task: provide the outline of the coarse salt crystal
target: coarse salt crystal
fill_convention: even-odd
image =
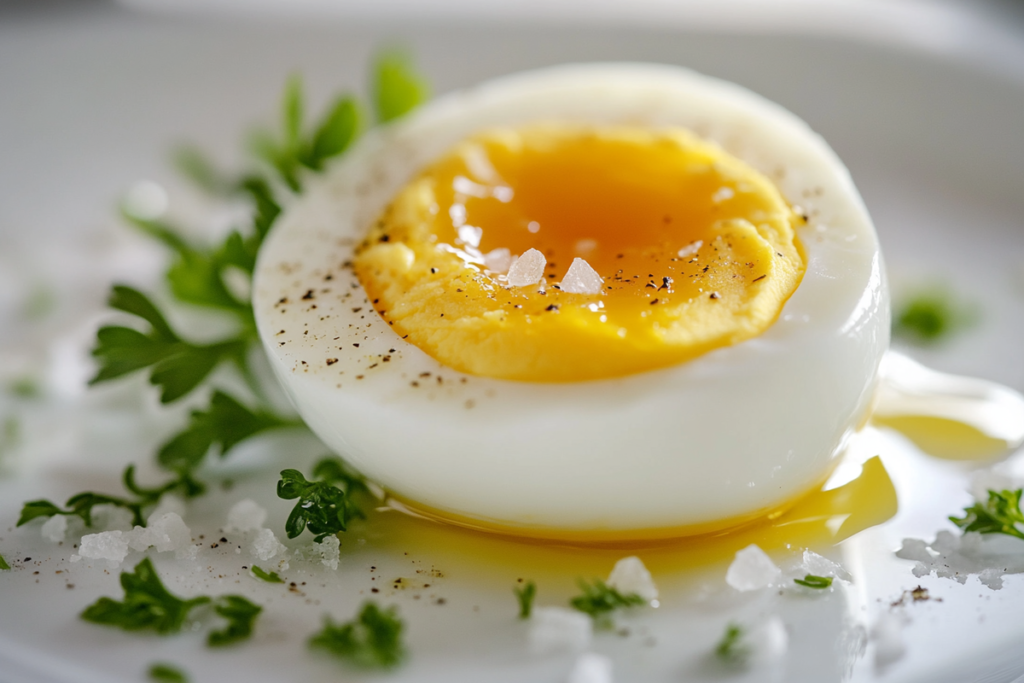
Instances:
[[[544,654],[562,651],[580,651],[589,646],[592,638],[592,622],[589,616],[572,609],[560,607],[537,607],[533,609],[528,636],[528,646],[531,653]]]
[[[607,585],[623,594],[635,594],[647,601],[655,600],[658,595],[658,590],[649,572],[641,560],[635,556],[629,556],[618,561],[614,567],[607,581]]]
[[[696,254],[703,245],[703,240],[698,240],[677,251],[677,257],[684,258]]]
[[[543,254],[535,249],[529,249],[513,262],[509,268],[507,278],[508,284],[517,287],[533,285],[541,281],[547,262]]]
[[[836,578],[849,581],[851,578],[850,574],[840,565],[810,550],[805,550],[803,554],[803,560],[801,566],[807,573],[817,576]]]
[[[737,552],[734,560],[728,569],[726,575],[726,582],[735,589],[741,591],[748,591],[763,588],[768,586],[781,575],[781,571],[763,550],[755,544],[751,545]]]
[[[263,526],[268,514],[266,510],[251,499],[243,499],[232,506],[227,515],[226,531],[238,531],[242,532],[259,530]]]
[[[334,535],[328,535],[318,544],[314,544],[321,557],[322,564],[333,570],[337,570],[339,564],[340,554],[340,539]]]
[[[68,526],[68,518],[64,515],[54,515],[42,525],[40,530],[41,534],[44,539],[53,543],[57,543],[61,542],[65,539]]]
[[[595,270],[583,259],[576,257],[573,261],[559,286],[562,292],[594,295],[600,292],[603,280]]]
[[[168,513],[175,513],[180,517],[184,517],[186,510],[186,503],[180,498],[173,495],[163,495],[156,506],[147,517],[147,525],[150,525],[155,520]]]
[[[264,561],[287,552],[287,547],[280,543],[272,530],[263,528],[259,530],[251,545],[250,550],[252,556]]]
[[[147,527],[137,527],[126,535],[131,549],[139,551],[144,551],[151,547],[155,547],[158,552],[165,552],[174,551],[176,559],[193,559],[198,552],[198,548],[191,543],[191,532],[177,513],[169,512],[151,520]]]
[[[487,269],[497,273],[507,273],[512,263],[512,258],[510,250],[506,248],[499,248],[491,251],[484,255],[484,262]]]
[[[1002,589],[1004,575],[1024,573],[1024,542],[1012,537],[995,535],[986,537],[974,532],[968,532],[958,536],[946,530],[940,530],[931,544],[919,539],[904,539],[901,547],[895,555],[902,559],[912,560],[917,563],[912,571],[916,577],[923,577],[934,571],[938,577],[954,579],[963,585],[971,574],[977,576],[981,583],[994,590]]]
[[[567,679],[567,683],[613,683],[612,668],[612,661],[607,657],[599,654],[588,652],[579,656]]]
[[[107,560],[111,568],[115,568],[123,562],[129,551],[129,542],[125,532],[114,530],[85,535],[81,538],[78,554],[71,557],[71,561],[75,562],[81,559],[103,559]]]

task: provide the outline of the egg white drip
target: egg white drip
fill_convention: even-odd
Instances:
[[[409,500],[480,521],[543,531],[634,530],[717,523],[774,507],[820,483],[867,409],[878,365],[889,340],[889,298],[878,243],[871,221],[846,169],[820,137],[789,112],[740,87],[675,67],[643,64],[594,64],[565,66],[512,76],[441,98],[400,123],[373,131],[286,213],[261,251],[255,280],[255,315],[273,367],[304,419],[321,438],[372,479]],[[373,309],[350,269],[341,266],[389,200],[423,167],[466,136],[483,128],[540,121],[683,126],[716,143],[772,178],[791,203],[801,206],[812,218],[799,232],[808,256],[806,275],[776,323],[759,337],[711,352],[689,363],[627,377],[574,384],[521,383],[462,375],[401,340]]]

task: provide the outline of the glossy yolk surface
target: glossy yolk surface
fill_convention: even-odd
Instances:
[[[560,382],[615,377],[681,363],[713,349],[757,336],[772,324],[801,279],[806,265],[794,231],[800,220],[770,181],[740,160],[684,130],[550,125],[490,131],[465,140],[403,188],[377,221],[357,253],[355,269],[376,308],[396,332],[447,366],[472,374],[523,381]],[[543,280],[533,286],[509,286],[505,253],[516,258],[532,248],[546,257]],[[602,278],[599,293],[564,293],[558,288],[574,258],[583,258]]]

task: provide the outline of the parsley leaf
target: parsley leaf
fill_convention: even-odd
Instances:
[[[372,86],[372,94],[377,120],[381,123],[389,122],[406,114],[430,98],[429,87],[424,79],[414,70],[409,55],[403,51],[393,50],[381,54],[377,59],[374,66],[374,78]]]
[[[281,478],[277,486],[277,497],[287,500],[299,499],[286,521],[286,533],[289,538],[296,538],[307,528],[316,535],[315,541],[319,542],[329,535],[333,535],[346,530],[350,512],[350,508],[345,491],[330,483],[322,481],[307,481],[300,471],[292,469],[281,471]]]
[[[256,565],[252,565],[250,571],[255,577],[260,579],[269,583],[284,583],[284,581],[275,571],[268,572]]]
[[[807,574],[803,579],[795,578],[794,583],[803,586],[815,589],[824,589],[828,588],[832,585],[833,581],[832,577],[825,577]]]
[[[205,491],[205,487],[187,472],[178,472],[177,477],[158,487],[147,489],[136,485],[134,473],[134,465],[128,465],[122,476],[123,484],[128,491],[136,496],[136,500],[91,492],[84,492],[72,496],[65,504],[68,509],[64,510],[50,501],[43,499],[25,502],[16,526],[21,526],[37,518],[50,517],[56,515],[77,516],[81,518],[86,526],[91,527],[93,508],[99,505],[111,505],[129,510],[133,516],[133,525],[146,526],[144,511],[147,507],[156,505],[164,494],[174,492],[186,498],[196,497]]]
[[[155,683],[188,683],[188,679],[184,672],[177,668],[171,665],[162,663],[154,663],[149,669],[147,673],[149,679]]]
[[[950,516],[949,520],[966,532],[978,532],[983,534],[1000,533],[1016,537],[1024,540],[1024,533],[1017,525],[1024,525],[1024,518],[1020,506],[1021,497],[1024,490],[1018,490],[988,491],[988,499],[984,502],[977,502],[972,506],[965,508],[963,517]]]
[[[532,607],[536,593],[536,583],[531,580],[521,587],[514,586],[513,591],[517,598],[519,605],[519,619],[528,619],[532,611]]]
[[[263,608],[238,595],[226,595],[217,599],[214,610],[218,615],[228,620],[228,624],[224,628],[213,631],[208,635],[207,642],[210,647],[219,647],[233,644],[246,639],[251,636],[254,623]]]
[[[609,614],[617,609],[642,605],[646,603],[642,597],[634,593],[629,593],[624,595],[614,588],[610,587],[599,579],[595,579],[591,585],[582,579],[577,582],[583,593],[571,599],[570,604],[573,608],[591,616],[598,625],[605,627],[611,626]]]
[[[0,570],[10,570],[11,568],[10,566],[2,555],[0,555]]]
[[[368,668],[391,668],[400,663],[405,656],[405,647],[402,641],[403,623],[397,613],[397,608],[391,607],[382,610],[375,603],[367,601],[362,607],[356,618],[343,624],[335,624],[329,617],[325,618],[324,628],[310,639],[309,646],[314,649],[320,649]]]
[[[302,422],[282,418],[270,412],[251,410],[223,391],[215,391],[210,400],[209,409],[192,411],[188,426],[165,443],[159,450],[157,460],[165,468],[176,471],[185,471],[197,467],[212,446],[217,446],[221,458],[239,443],[260,433],[274,429],[302,426]]]
[[[150,558],[145,558],[130,572],[122,572],[119,580],[126,594],[121,602],[103,596],[80,614],[83,620],[98,624],[113,626],[129,631],[153,630],[162,635],[176,633],[182,629],[191,611],[201,605],[213,603],[214,612],[228,621],[226,626],[209,634],[207,640],[208,646],[217,647],[231,644],[250,637],[256,618],[263,608],[238,595],[222,595],[214,600],[207,596],[198,596],[187,600],[177,597],[166,589],[157,575]]]
[[[161,398],[162,403],[170,403],[186,395],[196,388],[222,360],[231,360],[244,367],[248,342],[243,339],[231,339],[207,345],[194,344],[183,340],[170,326],[151,300],[139,291],[124,285],[114,285],[109,302],[109,306],[140,318],[149,324],[150,330],[147,334],[124,326],[104,326],[97,333],[97,345],[91,354],[101,362],[99,370],[89,383],[94,384],[110,380],[151,366],[150,382],[162,389]]]
[[[729,623],[726,628],[725,632],[715,649],[715,654],[719,659],[729,663],[737,664],[744,663],[750,655],[750,648],[744,641],[746,634],[743,628],[739,625],[735,623]]]
[[[952,294],[941,288],[921,293],[908,300],[893,316],[893,334],[913,342],[924,344],[931,344],[939,341],[960,329],[970,326],[975,321],[975,310],[957,302]]]
[[[80,616],[85,620],[93,623],[118,627],[128,631],[152,629],[161,634],[175,633],[181,630],[191,610],[197,606],[210,602],[210,598],[203,596],[184,600],[170,593],[161,583],[149,558],[145,558],[135,568],[133,572],[122,572],[120,581],[125,593],[124,600],[120,602],[107,597],[102,597],[86,609]]]

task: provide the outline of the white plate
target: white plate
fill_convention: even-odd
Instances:
[[[161,439],[176,429],[187,406],[164,412],[139,380],[86,390],[87,354],[109,282],[116,278],[151,288],[160,256],[113,218],[115,199],[141,176],[166,185],[178,215],[203,218],[197,229],[224,227],[225,216],[211,218],[167,168],[165,152],[174,141],[194,140],[226,163],[236,161],[241,133],[255,119],[269,120],[286,75],[301,72],[317,105],[341,87],[360,87],[372,48],[396,37],[408,43],[440,92],[497,75],[563,61],[640,60],[681,64],[741,83],[793,110],[821,132],[848,164],[878,226],[896,289],[923,279],[940,280],[982,309],[978,327],[922,357],[935,366],[1024,388],[1018,341],[1024,336],[1023,134],[1024,92],[1024,38],[979,16],[916,4],[833,4],[838,10],[786,2],[786,15],[760,10],[733,24],[722,8],[708,15],[649,2],[628,22],[621,5],[602,3],[602,19],[578,23],[555,11],[536,21],[507,7],[495,15],[469,12],[459,22],[448,12],[390,21],[364,6],[354,19],[335,14],[329,21],[203,23],[177,18],[160,21],[107,9],[53,16],[10,15],[0,27],[0,188],[0,382],[33,375],[45,386],[45,399],[0,398],[0,418],[17,417],[23,436],[17,445],[0,441],[0,551],[16,568],[0,575],[0,681],[140,681],[151,661],[170,661],[189,671],[193,680],[563,681],[574,656],[527,657],[524,625],[516,620],[511,588],[519,576],[538,579],[540,604],[565,604],[577,576],[605,576],[617,554],[529,546],[382,517],[345,535],[339,571],[297,564],[286,574],[298,590],[254,582],[242,568],[251,558],[218,541],[229,504],[250,495],[271,509],[270,525],[280,531],[290,506],[272,495],[276,471],[285,465],[305,467],[320,447],[310,439],[284,434],[242,451],[213,473],[235,486],[194,502],[185,519],[206,543],[197,564],[155,557],[170,588],[182,594],[243,592],[266,606],[252,643],[221,652],[206,650],[198,632],[165,639],[88,625],[76,615],[100,595],[120,596],[116,573],[100,563],[68,563],[73,548],[44,543],[36,526],[13,528],[22,501],[43,496],[59,501],[82,489],[118,491],[117,476],[126,462],[146,462]],[[900,513],[829,552],[854,573],[854,584],[812,600],[786,595],[739,596],[724,585],[724,564],[673,569],[653,551],[649,558],[662,591],[661,608],[621,618],[630,635],[598,634],[591,649],[613,657],[617,681],[783,680],[788,681],[1009,681],[1024,672],[1021,576],[1008,576],[1002,590],[911,574],[911,563],[893,556],[903,536],[929,538],[967,503],[966,465],[931,459],[895,432],[868,430],[857,447],[861,455],[880,453],[899,490]],[[410,660],[395,673],[379,679],[305,650],[324,613],[346,620],[379,581],[381,602],[399,605],[408,625]],[[783,619],[791,644],[781,667],[729,673],[716,667],[710,653],[729,620],[752,622],[774,613]],[[904,591],[920,583],[943,600],[905,606],[907,656],[879,673],[863,631]],[[49,296],[57,304],[39,319],[24,316],[24,302]],[[432,584],[429,589],[393,590],[397,576]]]

